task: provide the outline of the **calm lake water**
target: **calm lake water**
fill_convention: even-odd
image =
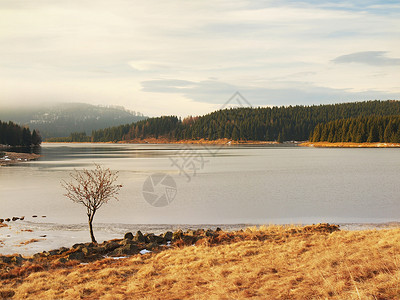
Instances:
[[[400,221],[400,149],[331,149],[292,147],[266,147],[244,146],[213,147],[174,145],[57,144],[43,144],[41,150],[42,157],[37,161],[0,168],[0,218],[26,216],[24,221],[65,224],[87,223],[85,208],[71,202],[64,196],[60,181],[67,180],[72,169],[92,168],[94,163],[119,171],[119,182],[123,185],[118,201],[111,201],[97,212],[95,223],[132,224],[210,224],[267,223],[315,223],[319,222],[356,223]],[[146,179],[154,173],[169,175],[176,185],[176,196],[174,189],[168,189],[168,195],[172,201],[168,206],[154,207],[146,201],[142,191]],[[166,191],[158,185],[154,191],[154,195],[160,195]],[[38,218],[31,217],[38,214]]]

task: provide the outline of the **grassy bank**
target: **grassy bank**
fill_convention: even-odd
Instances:
[[[306,142],[299,144],[299,146],[314,147],[338,148],[395,148],[400,147],[400,143],[363,143],[341,142],[333,143],[327,142]]]
[[[81,265],[76,261],[69,261],[64,264],[57,261],[42,264],[29,262],[11,271],[15,276],[2,276],[0,291],[1,297],[52,299],[66,298],[109,299],[241,299],[245,298],[266,299],[392,299],[400,298],[400,229],[353,231],[331,231],[317,226],[297,227],[268,226],[230,233],[223,231],[212,237],[198,240],[195,246],[187,245],[181,240],[174,242],[170,248],[143,255],[138,254],[127,258],[118,260],[107,258]]]

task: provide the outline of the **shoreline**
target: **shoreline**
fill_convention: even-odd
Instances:
[[[336,143],[326,142],[312,142],[290,141],[280,143],[276,141],[236,141],[228,139],[206,140],[207,139],[191,140],[185,140],[173,141],[166,139],[147,138],[149,139],[139,139],[110,142],[44,142],[41,144],[64,144],[62,143],[71,144],[180,144],[203,145],[273,145],[287,145],[289,144],[304,147],[327,148],[400,148],[400,143],[384,143],[382,142],[372,143],[334,142]]]
[[[383,143],[379,142],[375,143],[364,143],[342,142],[337,142],[333,143],[327,142],[304,142],[299,144],[299,146],[305,147],[326,148],[398,148],[400,147],[400,143]]]
[[[61,224],[37,222],[31,222],[29,217],[24,220],[7,221],[0,219],[0,239],[0,255],[10,255],[16,252],[24,256],[30,256],[36,253],[62,247],[70,247],[74,244],[87,242],[89,238],[88,228],[86,223],[72,224]],[[265,226],[273,225],[286,227],[291,226],[307,226],[307,223],[299,224],[263,224],[259,223],[231,224],[131,224],[109,223],[95,223],[94,228],[98,242],[103,242],[118,238],[122,236],[128,231],[134,232],[138,231],[147,232],[151,232],[157,235],[161,234],[167,231],[188,230],[197,230],[205,228],[214,230],[218,227],[227,232],[233,232],[243,230],[250,227]],[[400,228],[400,222],[392,221],[377,223],[344,223],[336,222],[331,224],[337,224],[341,230],[348,231],[381,230]],[[28,240],[36,240],[33,243],[25,244]]]
[[[42,156],[37,154],[31,153],[21,153],[15,152],[1,151],[0,149],[0,166],[5,166],[17,163],[20,163],[35,160],[37,159]]]
[[[163,138],[147,138],[145,139],[141,139],[127,140],[111,142],[112,141],[106,142],[50,142],[46,141],[41,144],[57,144],[61,143],[76,144],[189,144],[212,145],[260,145],[281,144],[275,141],[236,141],[228,139],[206,140],[207,139],[191,140],[171,140]]]

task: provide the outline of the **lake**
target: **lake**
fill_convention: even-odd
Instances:
[[[119,201],[112,200],[99,210],[95,218],[96,226],[105,228],[104,238],[108,238],[107,232],[119,233],[128,228],[140,228],[134,224],[145,224],[163,230],[156,224],[220,224],[317,223],[321,222],[340,223],[374,223],[400,221],[400,149],[353,149],[345,149],[267,146],[212,146],[132,144],[42,144],[40,160],[0,168],[0,195],[1,207],[0,218],[25,216],[24,225],[48,228],[85,228],[87,220],[85,208],[68,200],[59,182],[69,179],[69,173],[75,169],[92,168],[96,163],[119,172],[119,181],[123,186],[118,197]],[[150,177],[156,180],[159,173],[162,180],[168,178],[166,185],[157,184],[153,191],[149,191]],[[167,199],[165,206],[155,206],[149,203],[153,198],[164,194]]]

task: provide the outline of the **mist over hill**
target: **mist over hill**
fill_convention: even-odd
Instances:
[[[37,105],[29,107],[0,108],[0,120],[5,121],[12,121],[21,125],[27,125],[32,130],[38,130],[43,138],[58,137],[68,136],[71,132],[84,132],[90,136],[92,130],[96,130],[112,126],[136,122],[148,118],[141,113],[128,110],[121,106],[98,106],[82,103],[60,103],[48,105]]]

